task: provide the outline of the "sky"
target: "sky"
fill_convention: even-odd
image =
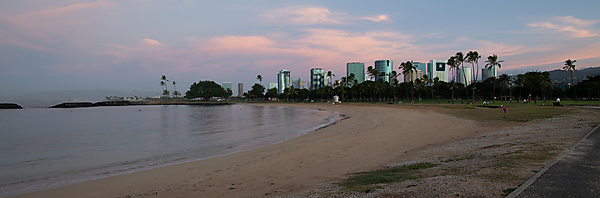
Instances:
[[[576,69],[600,66],[600,0],[578,1],[470,1],[424,0],[356,1],[348,0],[308,1],[255,0],[251,1],[133,0],[0,0],[0,97],[57,90],[86,90],[103,89],[125,91],[133,90],[162,92],[160,77],[164,74],[183,94],[194,81],[211,80],[217,82],[233,82],[233,92],[237,94],[237,83],[244,83],[245,92],[256,82],[256,75],[263,75],[262,85],[277,81],[277,73],[281,70],[290,70],[292,78],[308,80],[311,68],[317,67],[335,73],[335,80],[345,75],[347,62],[363,62],[366,66],[373,65],[375,60],[384,59],[392,60],[396,71],[401,63],[409,60],[425,62],[431,59],[446,60],[457,52],[477,51],[482,57],[478,66],[483,67],[487,56],[497,54],[499,60],[503,60],[499,73],[515,74],[533,70],[547,71],[561,68],[567,59],[577,60]]]

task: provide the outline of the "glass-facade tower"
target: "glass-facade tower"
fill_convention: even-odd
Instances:
[[[281,70],[278,74],[278,93],[281,94],[283,93],[285,89],[290,87],[291,85],[290,71],[285,70]]]
[[[457,82],[468,86],[469,85],[470,85],[472,81],[471,82],[472,77],[471,68],[465,67],[461,68],[463,69],[458,69],[457,72]]]
[[[426,63],[418,62],[413,62],[413,65],[417,68],[415,69],[420,70],[425,74],[427,74],[427,65]]]
[[[365,78],[365,67],[364,63],[356,62],[349,62],[351,63],[347,63],[347,74],[346,79],[350,80],[349,79],[349,76],[350,78],[351,74],[354,74],[354,79],[357,80],[358,84],[360,84],[364,82]],[[354,82],[349,82],[349,84],[353,85]]]
[[[381,74],[374,80],[376,81],[380,79],[383,79],[384,82],[389,82],[389,77],[392,71],[393,65],[393,61],[391,60],[376,60],[375,63],[375,69]],[[381,73],[385,73],[384,74],[382,77]]]
[[[310,76],[310,86],[311,90],[315,90],[322,87],[325,87],[325,74],[323,69],[321,68],[314,68],[310,70],[311,75]]]
[[[232,88],[232,86],[231,82],[224,82],[223,81],[222,86],[225,90],[229,89],[233,91]]]

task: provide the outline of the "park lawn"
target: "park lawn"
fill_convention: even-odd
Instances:
[[[522,122],[526,122],[537,119],[542,119],[554,117],[560,115],[575,113],[577,110],[571,108],[556,106],[550,106],[528,103],[530,104],[502,102],[495,102],[489,106],[496,106],[505,105],[508,111],[506,119],[502,108],[496,108],[478,107],[475,105],[444,105],[444,108],[453,110],[443,112],[459,117],[480,121],[503,121]]]

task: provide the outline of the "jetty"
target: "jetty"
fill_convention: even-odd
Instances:
[[[89,102],[66,102],[55,105],[49,108],[81,108],[90,107],[113,106],[130,106],[151,105],[200,105],[204,106],[223,105],[230,105],[235,103],[225,102],[209,102],[187,101],[154,101],[150,100],[134,101],[119,100],[117,101],[111,101]]]

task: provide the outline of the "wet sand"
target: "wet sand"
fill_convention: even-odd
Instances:
[[[15,197],[125,197],[129,196],[146,197],[249,197],[276,196],[294,194],[308,190],[324,182],[334,181],[345,177],[349,173],[371,170],[414,158],[417,151],[433,146],[470,137],[480,132],[498,130],[498,126],[487,127],[478,122],[460,119],[435,112],[433,108],[390,105],[365,105],[343,104],[336,106],[329,106],[323,103],[309,103],[305,104],[256,104],[287,106],[337,111],[350,117],[336,124],[284,142],[251,150],[199,161],[164,167],[101,179],[48,190],[23,194]]]

